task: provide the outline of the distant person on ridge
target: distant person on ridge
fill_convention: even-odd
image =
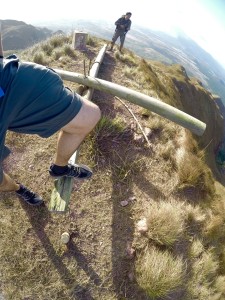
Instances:
[[[14,55],[3,58],[3,49],[1,39],[1,23],[0,25],[0,191],[6,192],[10,191],[14,192],[30,205],[39,205],[43,203],[43,198],[20,183],[16,182],[5,173],[2,168],[2,163],[10,151],[5,145],[5,139],[7,130],[24,134],[34,134],[42,137],[47,138],[59,131],[56,156],[49,168],[49,173],[53,178],[66,177],[81,179],[91,178],[92,172],[87,166],[81,165],[69,165],[68,161],[72,155],[79,146],[88,133],[95,127],[100,118],[100,111],[97,105],[81,97],[64,86],[62,80],[58,74],[49,68],[34,63],[22,62]],[[33,148],[37,147],[34,143]]]
[[[122,52],[122,49],[124,44],[126,33],[130,30],[131,26],[131,21],[130,19],[132,14],[131,12],[127,12],[126,15],[124,15],[115,22],[116,28],[114,34],[112,38],[111,46],[109,50],[110,51],[112,51],[115,43],[117,40],[119,36],[120,38],[120,44],[119,51]]]

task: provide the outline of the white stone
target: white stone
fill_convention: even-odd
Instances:
[[[148,229],[147,222],[146,218],[144,218],[140,220],[137,224],[137,229],[140,233],[144,233],[147,232]]]
[[[63,233],[62,233],[61,237],[61,241],[62,243],[67,244],[69,242],[70,238],[70,237],[69,233],[65,232]]]

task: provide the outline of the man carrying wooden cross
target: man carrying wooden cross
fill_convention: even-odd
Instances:
[[[43,203],[43,198],[20,183],[15,182],[12,178],[3,171],[2,166],[3,161],[11,151],[4,144],[7,130],[27,134],[36,134],[44,138],[47,138],[60,130],[58,137],[57,148],[57,152],[53,164],[50,166],[49,173],[52,177],[57,178],[66,176],[81,179],[91,178],[92,172],[87,166],[81,165],[68,165],[69,159],[76,150],[87,135],[95,126],[99,120],[101,115],[100,110],[97,105],[81,97],[64,86],[60,77],[52,70],[46,67],[32,63],[22,62],[14,55],[4,58],[1,36],[1,27],[0,30],[0,191],[14,191],[27,203],[31,205],[39,205]]]

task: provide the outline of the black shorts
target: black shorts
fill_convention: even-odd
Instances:
[[[11,85],[8,95],[6,93],[7,101],[13,112],[13,119],[11,115],[8,130],[29,134],[37,134],[42,137],[49,137],[72,120],[78,113],[82,105],[81,97],[64,86],[61,78],[57,73],[50,69],[37,64],[27,63],[21,63],[17,73]]]
[[[58,74],[52,70],[43,66],[31,63],[20,63],[15,76],[9,88],[6,89],[4,97],[0,98],[0,182],[1,184],[3,174],[2,169],[2,160],[10,153],[4,145],[5,137],[7,130],[28,134],[36,134],[42,137],[46,138],[52,135],[67,124],[77,115],[81,108],[82,104],[82,98],[77,94],[65,87],[62,80]]]

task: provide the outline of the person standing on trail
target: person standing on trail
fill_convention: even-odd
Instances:
[[[14,191],[19,196],[27,203],[31,205],[42,205],[43,199],[36,193],[35,193],[22,184],[15,181],[2,170],[2,163],[11,151],[5,145],[5,139],[7,131],[11,131],[24,134],[36,134],[44,138],[48,138],[59,130],[56,155],[53,163],[49,169],[50,176],[57,178],[66,176],[81,179],[86,179],[92,177],[92,172],[87,166],[81,165],[69,165],[68,160],[79,146],[88,133],[93,129],[99,120],[101,115],[100,110],[97,105],[81,97],[64,86],[61,78],[56,72],[49,68],[33,63],[21,62],[15,54],[4,58],[1,37],[1,26],[0,29],[0,192]]]
[[[130,19],[132,14],[131,12],[127,12],[126,15],[124,15],[115,22],[116,28],[114,34],[112,38],[111,46],[109,50],[110,51],[112,51],[116,41],[120,36],[120,44],[119,51],[122,52],[122,50],[124,43],[126,35],[126,33],[130,30],[131,26],[131,21]]]

